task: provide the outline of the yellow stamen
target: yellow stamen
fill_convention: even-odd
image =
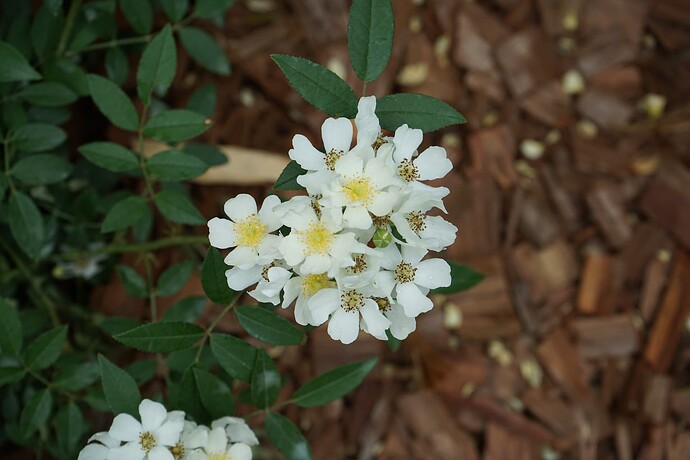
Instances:
[[[416,272],[416,268],[412,267],[411,263],[402,261],[396,267],[394,271],[395,279],[400,283],[407,283],[413,281],[415,277]]]
[[[305,254],[320,254],[324,255],[328,254],[331,248],[333,240],[333,234],[322,222],[312,222],[306,230],[298,232],[298,234],[302,242],[305,246]]]
[[[341,297],[341,307],[348,313],[352,312],[356,312],[364,306],[365,302],[363,294],[355,290],[348,290],[342,292]]]
[[[147,453],[156,447],[157,443],[155,438],[151,432],[144,432],[139,434],[139,443],[142,449]]]
[[[376,192],[369,178],[358,175],[345,181],[343,185],[343,192],[350,203],[358,202],[362,204],[367,204],[371,202],[373,198],[373,196]]]
[[[267,225],[263,223],[259,217],[255,214],[252,214],[234,223],[233,228],[235,232],[238,246],[243,246],[257,248],[265,238],[268,233]]]
[[[302,280],[302,294],[307,297],[311,297],[322,289],[334,287],[336,285],[334,281],[329,279],[325,273],[320,274],[312,274],[304,276]]]

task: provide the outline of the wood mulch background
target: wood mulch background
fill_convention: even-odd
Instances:
[[[685,0],[394,0],[396,31],[393,55],[385,73],[366,90],[380,96],[401,90],[432,95],[458,108],[469,122],[425,136],[425,144],[444,145],[456,167],[442,183],[453,191],[447,200],[449,219],[461,229],[456,244],[446,252],[447,258],[469,265],[487,275],[485,282],[463,294],[436,298],[436,308],[418,319],[418,331],[395,353],[363,333],[354,345],[344,346],[331,340],[322,326],[311,333],[307,346],[270,350],[289,377],[282,398],[314,375],[344,363],[379,355],[382,363],[355,393],[324,408],[304,410],[289,405],[283,411],[304,430],[317,459],[604,459],[690,459],[690,346],[687,321],[690,310],[690,6]],[[208,142],[268,150],[285,157],[295,133],[305,133],[317,143],[323,115],[303,102],[288,84],[268,54],[283,53],[311,58],[342,74],[359,95],[362,87],[349,67],[346,38],[347,0],[252,0],[237,3],[227,14],[225,32],[209,27],[226,49],[234,68],[230,78],[211,77],[180,52],[180,66],[169,105],[182,107],[194,87],[214,80],[220,87],[213,128],[202,138]],[[206,217],[220,215],[224,200],[245,190],[259,197],[271,189],[268,183],[251,187],[195,185],[192,191]],[[120,293],[114,280],[98,297],[104,310],[136,313],[146,310]],[[664,95],[668,104],[659,117],[644,102],[650,93]],[[185,295],[200,291],[197,277],[185,288]],[[230,320],[222,328],[241,334],[239,327]],[[563,75],[583,87],[564,87]],[[122,140],[122,134],[112,130],[110,137]],[[258,457],[277,458],[268,450]]]

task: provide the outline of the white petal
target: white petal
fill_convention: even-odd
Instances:
[[[396,283],[393,272],[389,271],[381,271],[376,274],[374,282],[375,287],[379,289],[386,295],[390,295]]]
[[[208,436],[209,429],[204,426],[200,426],[195,429],[188,434],[183,436],[182,439],[184,445],[186,449],[193,449],[201,447],[207,444]]]
[[[167,418],[167,411],[163,405],[157,402],[147,399],[141,401],[139,408],[139,413],[141,417],[141,424],[144,432],[153,432],[159,428]]]
[[[340,294],[338,290],[327,288],[319,291],[310,298],[308,302],[308,306],[312,317],[313,322],[311,324],[318,326],[327,321],[329,317],[340,305]]]
[[[143,460],[146,456],[146,452],[139,446],[138,442],[131,442],[123,446],[110,449],[106,457],[107,460]]]
[[[434,250],[439,251],[453,244],[456,239],[458,229],[456,226],[439,216],[427,216],[425,220],[426,226],[424,230],[420,234],[424,240],[431,240],[426,245]]]
[[[329,270],[331,266],[331,256],[324,254],[311,254],[306,256],[303,265],[302,263],[301,269],[304,274],[318,274],[323,273]]]
[[[295,320],[299,325],[305,326],[309,324],[313,324],[314,320],[310,310],[308,306],[308,301],[302,296],[297,299],[294,311]]]
[[[274,212],[275,207],[282,203],[277,195],[268,195],[265,199],[258,213],[261,220],[267,227],[268,233],[273,232],[281,227],[282,223],[279,215]]]
[[[414,160],[414,164],[418,169],[420,177],[418,178],[421,180],[431,180],[441,178],[453,169],[453,164],[448,158],[444,148],[436,146],[433,146],[428,148],[423,152]]]
[[[200,449],[192,451],[185,460],[209,460],[209,456]]]
[[[306,188],[307,192],[311,195],[321,194],[324,193],[324,187],[332,181],[336,176],[334,172],[327,169],[323,169],[313,173],[304,174],[297,177],[297,183]],[[341,159],[336,164],[340,163]]]
[[[348,152],[352,141],[353,129],[350,120],[346,118],[327,118],[324,122],[321,128],[325,151],[329,152],[333,150],[337,151]]]
[[[120,446],[121,442],[120,440],[117,440],[111,437],[108,432],[104,431],[105,432],[98,432],[91,436],[88,441],[90,443],[95,441],[100,443],[108,447],[116,447]]]
[[[232,269],[226,271],[226,275],[228,286],[235,291],[241,291],[261,280],[262,267],[257,265],[249,269],[244,270],[234,266]]]
[[[378,252],[381,256],[381,267],[385,268],[389,270],[393,270],[403,259],[401,252],[395,244],[391,244],[384,248],[379,249]]]
[[[151,450],[148,454],[148,460],[174,460],[172,453],[165,447],[161,446],[157,446]]]
[[[357,127],[357,145],[370,145],[374,143],[381,130],[378,118],[375,114],[376,100],[375,96],[361,97],[358,103],[358,111],[355,119],[355,123]]]
[[[436,258],[437,259],[428,259],[423,261],[418,264],[415,276],[414,283],[423,287],[431,289],[442,287],[448,287],[451,283],[451,277],[450,266],[445,260]]]
[[[358,312],[347,312],[341,308],[338,308],[331,319],[328,325],[328,332],[331,338],[338,340],[345,344],[351,343],[355,341],[358,335],[360,327],[359,324],[359,320],[360,316]]]
[[[235,197],[228,200],[224,206],[224,210],[227,216],[235,222],[244,218],[252,214],[257,214],[257,207],[255,199],[251,196],[247,194],[240,194]]]
[[[284,294],[283,299],[282,308],[286,308],[298,297],[301,292],[302,287],[301,284],[301,277],[296,277],[289,280],[286,284],[284,288]]]
[[[422,130],[409,128],[407,124],[404,124],[397,129],[396,129],[394,137],[395,150],[393,157],[396,163],[400,163],[404,159],[410,159],[421,143],[423,138]]]
[[[381,192],[374,198],[368,208],[374,215],[379,216],[384,216],[391,212],[398,200],[398,196],[394,193],[390,192]]]
[[[179,441],[180,437],[183,427],[183,422],[173,421],[166,421],[156,432],[157,439],[159,444],[166,446],[173,446]]]
[[[250,247],[240,246],[231,251],[225,258],[224,261],[228,266],[237,266],[242,269],[249,269],[257,263],[257,254],[256,250]]]
[[[348,176],[352,176],[361,174],[363,170],[363,160],[359,156],[351,154],[346,154],[341,157],[338,161],[335,166],[335,171],[336,173],[346,177]]]
[[[259,256],[258,262],[263,264],[267,264],[271,262],[275,259],[279,257],[279,247],[282,237],[277,235],[266,235],[263,240],[259,245],[257,249]]]
[[[89,444],[82,449],[79,454],[77,460],[105,460],[107,455],[109,451],[109,448],[103,445],[99,444]]]
[[[108,433],[111,437],[117,440],[126,442],[138,440],[139,435],[142,431],[142,425],[135,418],[128,414],[118,414],[114,419]]]
[[[345,210],[343,217],[349,226],[354,228],[361,229],[365,229],[369,228],[372,224],[372,220],[366,207],[359,205],[349,205]]]
[[[356,241],[352,233],[345,233],[336,235],[332,244],[330,254],[333,258],[336,266],[346,266],[344,265],[350,258],[350,254],[356,246]]]
[[[294,267],[303,261],[305,256],[304,247],[300,240],[298,235],[294,232],[282,239],[279,245],[279,251],[289,266]]]
[[[415,266],[421,261],[428,252],[426,249],[407,245],[402,245],[401,252],[403,260],[410,263]]]
[[[410,282],[411,283],[398,284],[396,287],[396,301],[404,307],[405,314],[409,317],[416,317],[421,313],[429,311],[433,308],[433,302],[428,297],[423,294],[415,284]]]
[[[366,163],[364,170],[364,175],[370,178],[373,184],[379,189],[381,189],[391,184],[394,178],[393,171],[385,162],[385,160],[379,157],[376,157]]]
[[[300,134],[298,134],[293,137],[293,149],[290,149],[288,153],[290,158],[298,163],[303,169],[310,170],[320,170],[326,167],[325,161],[323,153],[317,150],[306,137]]]
[[[207,453],[225,453],[227,448],[228,439],[224,427],[216,427],[211,430],[209,434],[208,441],[206,448]]]
[[[245,421],[236,417],[234,417],[236,421],[227,425],[226,429],[226,433],[230,440],[235,443],[243,443],[252,446],[258,445],[259,442],[255,434]]]
[[[416,330],[416,320],[405,315],[403,308],[400,304],[392,303],[390,310],[385,314],[391,322],[390,331],[392,336],[400,340],[404,340],[408,335]]]
[[[228,451],[232,460],[252,460],[252,451],[250,447],[246,444],[240,443],[232,445]]]
[[[236,245],[236,236],[233,227],[233,223],[226,219],[222,219],[216,217],[208,221],[207,225],[209,229],[209,241],[211,246],[221,249],[226,249]]]
[[[391,323],[380,311],[376,302],[370,299],[365,299],[365,305],[359,310],[370,334],[377,336],[385,335],[385,331],[390,327]]]

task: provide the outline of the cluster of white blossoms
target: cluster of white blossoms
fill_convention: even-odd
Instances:
[[[344,118],[329,118],[322,125],[323,152],[314,147],[304,135],[295,135],[289,156],[307,172],[296,179],[309,193],[283,202],[276,196],[267,196],[259,210],[252,196],[241,194],[227,201],[223,208],[229,219],[213,218],[208,223],[211,245],[220,249],[234,248],[224,260],[231,268],[226,273],[229,286],[238,291],[257,285],[249,294],[259,301],[287,307],[295,301],[295,317],[298,324],[319,326],[329,320],[328,331],[333,339],[346,343],[355,341],[361,329],[382,340],[387,338],[386,330],[397,339],[405,339],[416,327],[416,317],[434,306],[428,295],[431,289],[448,286],[451,282],[450,266],[442,258],[426,258],[429,251],[441,251],[455,241],[457,228],[439,216],[426,215],[435,208],[446,212],[443,201],[450,191],[446,188],[429,186],[422,181],[443,178],[453,167],[443,148],[434,146],[418,152],[423,133],[402,124],[392,137],[384,137],[375,113],[376,98],[372,96],[360,99],[356,119],[356,144],[352,147],[353,129],[351,121]]]
[[[97,433],[90,438],[87,445],[79,453],[78,460],[252,460],[251,446],[258,445],[258,439],[242,418],[224,417],[213,422],[210,428],[187,420],[183,411],[168,412],[164,406],[151,400],[143,400],[139,406],[140,421],[128,414],[120,414],[115,417],[109,430]]]

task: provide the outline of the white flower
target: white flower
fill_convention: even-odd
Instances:
[[[234,443],[243,443],[251,446],[255,446],[259,444],[258,439],[252,429],[247,424],[245,420],[239,417],[225,416],[212,422],[211,427],[214,429],[218,427],[224,428],[229,440]]]
[[[248,293],[252,297],[258,301],[275,305],[280,304],[280,293],[292,275],[292,272],[280,266],[274,266],[267,269],[262,270],[261,278],[256,288]]]
[[[308,171],[319,171],[328,170],[333,171],[338,159],[350,150],[352,140],[353,130],[350,120],[345,118],[329,118],[324,121],[321,130],[325,153],[321,152],[313,146],[311,142],[304,136],[300,134],[293,136],[293,148],[289,150],[289,157],[294,160],[304,169]]]
[[[381,130],[379,120],[375,113],[376,103],[376,96],[361,97],[358,103],[358,111],[355,118],[355,123],[357,127],[357,146],[371,146],[376,143],[380,136]]]
[[[258,213],[255,199],[247,194],[241,194],[225,202],[224,210],[229,219],[213,218],[208,223],[210,233],[209,238],[211,245],[222,250],[237,246],[224,260],[228,265],[237,266],[242,269],[248,269],[256,265],[269,263],[277,257],[277,250],[280,240],[280,236],[269,234],[281,227],[280,219],[272,210],[280,203],[280,199],[273,195],[267,197]]]
[[[78,460],[106,460],[111,449],[120,446],[120,441],[113,438],[106,432],[98,432],[89,438],[88,443],[80,452],[78,456]]]
[[[336,286],[336,282],[325,273],[317,274],[308,274],[302,275],[298,269],[295,269],[296,276],[287,281],[284,290],[282,308],[287,308],[290,304],[296,300],[294,315],[297,323],[304,326],[313,322],[311,314],[308,306],[308,302],[311,297],[322,289],[331,288]]]
[[[183,429],[177,444],[170,449],[175,460],[188,460],[195,449],[201,448],[207,443],[209,428],[202,425],[198,425],[194,422],[185,420]]]
[[[376,301],[372,299],[372,295],[378,293],[368,286],[352,288],[339,285],[338,288],[332,288],[322,289],[309,300],[309,307],[313,320],[313,325],[317,326],[322,324],[330,318],[328,326],[328,333],[334,340],[338,340],[345,344],[353,343],[359,334],[360,326],[360,314],[361,316],[361,326],[364,330],[377,337],[385,336],[385,330],[389,328],[391,323],[381,312]]]
[[[395,302],[389,295],[382,297],[373,297],[377,304],[379,309],[390,322],[390,332],[393,337],[400,340],[404,340],[411,333],[415,331],[416,327],[416,319],[413,317],[408,317],[405,313],[404,309],[400,304]],[[385,332],[375,337],[381,340],[387,340]]]
[[[451,282],[450,267],[444,259],[432,259],[422,260],[428,251],[420,248],[404,245],[401,252],[394,243],[381,250],[383,257],[381,266],[387,270],[381,272],[376,276],[375,285],[388,294],[392,293],[395,289],[395,299],[403,308],[407,317],[414,317],[433,308],[433,302],[427,296],[430,289],[449,286]]]
[[[175,460],[169,449],[178,443],[184,425],[183,421],[184,413],[174,412],[169,415],[164,406],[159,403],[146,399],[139,404],[140,422],[128,414],[120,414],[116,416],[108,433],[115,440],[125,442],[123,446],[110,449],[107,455],[107,460]]]
[[[428,148],[418,155],[414,160],[412,159],[422,141],[423,134],[421,130],[409,128],[405,123],[397,129],[393,138],[391,147],[380,150],[382,156],[388,157],[393,161],[398,177],[407,183],[420,180],[431,180],[444,177],[453,167],[452,163],[447,157],[446,151],[442,147],[434,146]]]
[[[228,437],[224,428],[219,426],[209,432],[206,444],[201,448],[193,451],[189,456],[189,460],[252,460],[252,450],[246,443],[237,443],[233,444],[229,443]]]
[[[426,214],[435,204],[435,199],[430,199],[426,201],[407,200],[396,212],[391,215],[391,221],[394,223],[397,230],[404,239],[407,244],[434,251],[440,251],[451,245],[455,241],[457,232],[457,227],[439,216],[427,216]]]

